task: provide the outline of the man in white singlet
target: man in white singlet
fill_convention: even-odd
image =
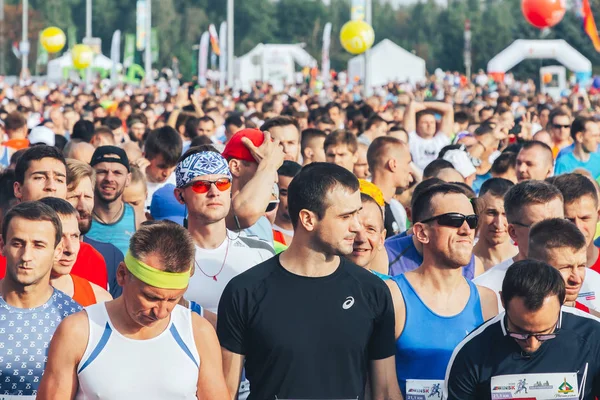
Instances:
[[[123,288],[122,296],[110,302],[93,305],[65,320],[59,327],[50,346],[47,366],[38,393],[38,399],[142,399],[146,400],[181,399],[223,399],[229,396],[222,371],[222,360],[215,331],[208,321],[178,304],[188,285],[195,252],[193,240],[187,231],[179,225],[167,221],[145,222],[131,239],[130,249],[117,271],[117,281]]]

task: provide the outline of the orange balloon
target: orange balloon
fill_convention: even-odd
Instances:
[[[565,0],[522,0],[521,6],[524,17],[534,27],[541,29],[552,27],[558,24],[562,19],[566,10]]]
[[[547,73],[543,75],[542,79],[544,84],[549,84],[552,80],[552,75],[549,73]]]

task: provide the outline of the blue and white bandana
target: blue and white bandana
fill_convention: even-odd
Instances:
[[[181,188],[187,185],[196,177],[207,175],[227,175],[231,180],[232,176],[228,166],[228,162],[219,153],[211,151],[205,151],[203,152],[193,154],[181,161],[177,166],[175,171],[177,188]]]

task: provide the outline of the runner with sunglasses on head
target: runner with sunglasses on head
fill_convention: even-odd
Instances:
[[[463,276],[462,267],[468,263],[472,255],[474,238],[478,220],[471,203],[459,188],[451,184],[439,184],[422,191],[413,201],[414,238],[423,246],[423,263],[417,269],[394,277],[386,282],[392,294],[396,319],[396,370],[399,383],[405,398],[418,394],[430,393],[434,385],[443,383],[447,364],[456,345],[470,332],[486,320],[495,316],[498,312],[496,296],[490,289],[477,286]]]
[[[556,269],[540,261],[525,260],[514,263],[508,270],[502,285],[501,297],[506,311],[482,325],[457,346],[448,365],[443,399],[452,400],[471,400],[511,398],[548,399],[559,398],[591,400],[600,395],[600,326],[598,319],[572,307],[561,307],[565,300],[566,294],[564,279]],[[521,380],[526,380],[527,394],[524,389],[516,395]]]
[[[245,237],[226,228],[226,218],[231,208],[231,184],[232,176],[226,160],[211,146],[191,147],[182,157],[175,170],[177,184],[174,193],[176,199],[187,207],[187,227],[193,238],[196,246],[194,273],[190,279],[185,298],[196,303],[209,312],[216,313],[218,304],[226,285],[231,279],[274,255],[273,249],[267,244],[259,240]],[[247,392],[247,383],[243,379],[240,393]]]

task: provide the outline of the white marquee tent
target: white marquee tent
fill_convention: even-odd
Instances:
[[[426,71],[425,60],[409,52],[388,39],[384,39],[372,48],[370,52],[369,75],[369,84],[374,87],[384,85],[390,81],[399,82],[410,82],[412,84],[426,80]],[[351,80],[358,76],[364,83],[365,77],[365,68],[363,55],[359,55],[349,60],[348,65],[348,75]]]
[[[290,84],[295,83],[295,63],[302,67],[313,67],[317,65],[317,61],[299,45],[284,44],[259,44],[248,53],[236,59],[234,73],[236,86],[246,91],[250,90],[253,83],[257,81],[263,81],[268,82],[274,86],[276,90],[282,90],[285,84]]]
[[[49,81],[59,81],[63,79],[63,72],[64,68],[68,68],[73,67],[72,57],[70,52],[66,52],[65,54],[58,58],[52,60],[48,62],[47,73]],[[108,70],[111,70],[113,63],[111,59],[101,54],[96,54],[91,68],[100,68]]]

